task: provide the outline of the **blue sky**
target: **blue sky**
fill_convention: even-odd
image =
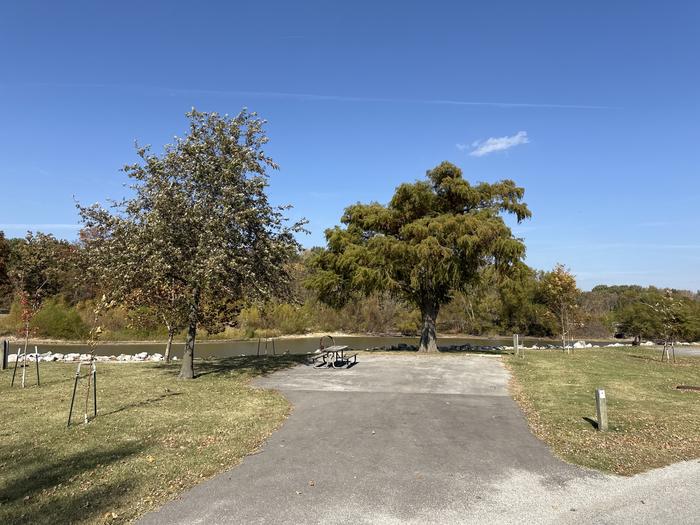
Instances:
[[[472,182],[512,178],[525,187],[533,218],[513,230],[527,242],[527,263],[542,270],[562,261],[576,273],[583,289],[599,283],[632,283],[700,289],[699,139],[700,5],[696,2],[363,2],[93,2],[4,2],[0,2],[0,92],[3,103],[0,125],[0,227],[9,236],[21,236],[28,228],[74,239],[77,220],[73,199],[86,203],[124,196],[122,165],[135,161],[134,140],[159,148],[186,128],[184,113],[191,108],[234,114],[244,105],[269,120],[269,152],[282,168],[272,176],[270,192],[274,202],[294,204],[293,215],[308,217],[312,234],[300,240],[307,246],[323,244],[323,230],[337,223],[344,207],[358,201],[387,201],[398,183],[415,180],[444,159],[458,164]]]

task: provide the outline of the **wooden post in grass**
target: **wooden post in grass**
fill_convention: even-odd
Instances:
[[[520,346],[519,339],[519,335],[514,333],[513,337],[513,341],[514,355],[519,357],[524,358],[524,348]]]
[[[10,348],[8,340],[3,340],[2,345],[2,354],[0,357],[0,370],[5,370],[8,366],[8,356],[10,352]]]
[[[605,389],[596,389],[595,396],[596,394],[596,407],[598,427],[598,431],[608,431],[608,421],[606,400]]]

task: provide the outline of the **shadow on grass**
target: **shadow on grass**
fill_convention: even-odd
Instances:
[[[155,397],[122,406],[119,408],[105,412],[99,412],[99,415],[104,416],[121,412],[129,409],[145,407],[146,406],[157,403],[167,398],[174,396],[182,395],[182,392],[171,392],[162,394]]]
[[[479,354],[508,355],[513,355],[513,351],[497,348],[473,348],[471,349],[440,349],[439,352],[442,353],[448,353],[471,354]]]
[[[507,350],[496,347],[477,347],[466,349],[443,347],[438,349],[438,353],[473,354],[478,354],[509,355],[513,355],[513,350]],[[362,352],[371,353],[408,353],[413,354],[418,353],[418,348],[369,348],[367,349],[363,349]]]
[[[100,515],[115,508],[116,504],[127,495],[133,483],[129,480],[118,483],[99,483],[100,475],[96,473],[79,490],[68,491],[65,487],[73,484],[76,477],[99,468],[104,468],[141,452],[144,446],[137,443],[111,448],[81,452],[64,457],[49,451],[38,453],[33,449],[10,463],[6,448],[0,452],[0,457],[4,457],[5,481],[0,487],[0,523],[42,524],[54,523],[95,522]]]
[[[628,357],[635,359],[647,361],[661,364],[661,363],[665,364],[669,364],[669,363],[662,360],[660,356],[648,355],[627,354]]]
[[[299,364],[304,364],[308,362],[308,356],[304,354],[285,354],[276,356],[236,356],[216,359],[196,360],[194,364],[196,378],[209,375],[214,376],[229,376],[234,372],[246,373],[254,376],[265,375]],[[175,375],[179,374],[180,364],[157,363],[157,368]]]
[[[595,419],[588,417],[582,417],[582,419],[590,424],[591,424],[594,429],[598,429],[598,423]]]

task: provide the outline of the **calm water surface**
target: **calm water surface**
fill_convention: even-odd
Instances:
[[[224,357],[246,355],[256,355],[258,351],[258,340],[244,340],[240,341],[211,341],[197,342],[195,352],[197,357]],[[302,354],[316,350],[319,346],[319,339],[315,337],[304,337],[300,338],[279,338],[274,340],[274,350],[272,341],[267,342],[267,349],[265,340],[260,340],[259,351],[260,355],[289,352],[295,354]],[[344,345],[357,350],[382,346],[396,345],[400,343],[417,345],[420,340],[416,337],[347,336],[335,338],[335,344]],[[154,353],[164,353],[165,343],[139,343],[135,344],[119,343],[101,344],[96,351],[97,355],[137,354],[141,352]],[[481,346],[512,346],[512,337],[485,339],[478,339],[466,337],[444,337],[438,339],[438,345],[445,346],[469,343]],[[73,344],[52,344],[44,343],[39,346],[39,352],[82,353],[90,352],[87,345]],[[520,341],[527,346],[549,344],[553,344],[553,341],[533,338],[525,338]],[[173,355],[178,356],[182,355],[183,343],[173,343]],[[16,343],[11,347],[15,350]],[[326,338],[326,347],[329,344]]]

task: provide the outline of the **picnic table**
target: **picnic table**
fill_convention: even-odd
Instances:
[[[345,345],[334,345],[324,348],[320,348],[312,358],[312,360],[316,368],[328,367],[335,368],[337,367],[350,366],[352,358],[352,362],[353,366],[357,361],[357,353],[350,355],[348,353],[349,347]],[[320,360],[320,364],[316,362]]]

